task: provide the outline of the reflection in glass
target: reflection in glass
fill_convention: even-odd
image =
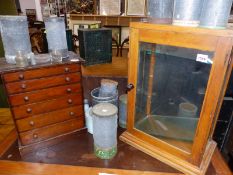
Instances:
[[[138,74],[136,98],[135,127],[140,130],[154,137],[158,138],[187,152],[191,152],[193,140],[197,126],[208,81],[212,63],[213,53],[197,50],[177,47],[151,44],[145,43],[141,43],[140,46]]]

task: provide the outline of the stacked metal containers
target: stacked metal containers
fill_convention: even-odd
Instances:
[[[172,22],[173,25],[183,26],[198,27],[198,26],[207,28],[211,28],[222,29],[226,27],[230,13],[232,2],[233,0],[215,0],[213,3],[213,0],[157,0],[148,0],[148,5],[147,10],[148,8],[148,21],[151,23],[168,24]]]
[[[91,93],[92,100],[92,104],[93,106],[99,103],[109,103],[113,104],[117,106],[118,104],[118,92],[117,85],[118,87],[118,82],[108,79],[102,79],[101,82],[101,86],[92,90]]]

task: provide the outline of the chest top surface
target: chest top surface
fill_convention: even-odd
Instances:
[[[28,70],[44,68],[46,67],[57,66],[68,64],[72,64],[77,63],[75,64],[80,64],[84,61],[78,55],[72,52],[69,52],[69,57],[67,58],[62,60],[62,62],[49,62],[41,64],[31,65],[24,67],[18,67],[17,65],[13,64],[9,64],[7,63],[5,58],[0,58],[0,74],[11,72],[23,71]],[[48,57],[50,56],[48,53]]]

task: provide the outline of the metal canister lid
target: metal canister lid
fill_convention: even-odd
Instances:
[[[116,115],[118,111],[118,109],[115,105],[108,103],[100,103],[96,105],[95,105],[92,110],[92,113],[97,116],[102,117],[108,117]]]

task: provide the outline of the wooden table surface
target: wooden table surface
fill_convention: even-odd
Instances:
[[[9,108],[0,108],[0,143],[4,141],[4,140],[11,131],[15,128],[14,125],[13,120],[11,116],[11,114]]]
[[[112,77],[128,77],[128,58],[122,57],[113,57],[112,59],[112,63],[103,64],[99,64],[90,66],[82,66],[82,75],[85,76],[91,76]]]
[[[0,108],[0,156],[2,156],[2,153],[6,151],[9,147],[9,144],[12,144],[16,138],[16,133],[15,128],[11,114],[10,109],[8,108]]]
[[[148,175],[167,175],[176,175],[183,174],[178,171],[142,152],[118,140],[118,154],[111,160],[102,160],[96,157],[93,153],[93,140],[92,135],[83,130],[64,137],[60,142],[52,146],[22,155],[20,155],[16,141],[7,152],[1,157],[0,164],[0,174],[3,173],[9,175],[18,174],[31,175],[38,174],[47,175],[51,174],[68,175],[77,173],[80,174],[97,175],[101,172],[104,173],[129,175],[133,174],[137,175],[141,174]],[[224,161],[218,151],[216,151],[213,157],[212,162],[206,174],[209,175],[231,175],[231,172],[224,162]],[[123,131],[124,130],[120,130],[119,134]]]
[[[113,159],[109,160],[104,160],[97,158],[94,154],[93,136],[86,131],[87,130],[83,130],[69,135],[63,136],[62,140],[55,144],[32,152],[21,154],[19,152],[17,142],[0,158],[3,160],[21,161],[37,163],[56,164],[66,165],[81,166],[89,167],[108,168],[117,169],[132,170],[149,171],[153,172],[176,173],[180,173],[180,172],[146,154],[123,142],[118,139],[118,150],[117,154]],[[119,136],[123,131],[123,129],[119,129]]]

